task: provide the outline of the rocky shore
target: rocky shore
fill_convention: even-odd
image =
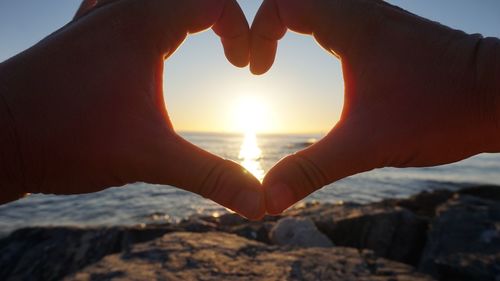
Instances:
[[[99,228],[53,227],[19,229],[0,241],[0,280],[299,280],[454,280],[500,280],[500,187],[482,186],[454,192],[444,190],[420,194],[407,199],[393,199],[367,205],[351,204],[308,204],[293,208],[280,217],[268,217],[262,222],[251,222],[229,213],[218,217],[193,217],[176,224]]]

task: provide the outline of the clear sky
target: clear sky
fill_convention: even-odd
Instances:
[[[231,66],[225,59],[218,39],[211,31],[191,36],[182,47],[166,62],[165,81],[165,95],[169,112],[177,131],[202,131],[223,132],[240,131],[243,124],[257,120],[255,126],[258,131],[275,133],[326,132],[335,124],[339,117],[343,101],[343,86],[339,62],[321,49],[311,38],[290,33],[282,40],[275,65],[269,73],[260,77],[253,76],[247,69],[238,69]],[[69,21],[81,1],[75,0],[0,0],[0,62],[29,47]],[[417,14],[470,33],[481,33],[486,36],[500,37],[500,0],[391,0],[390,2]],[[250,22],[262,1],[258,0],[239,0]],[[257,112],[260,117],[250,116],[252,112]]]

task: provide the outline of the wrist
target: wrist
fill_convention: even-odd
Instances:
[[[476,80],[475,85],[475,94],[483,100],[483,118],[488,124],[485,134],[485,152],[500,152],[500,40],[497,38],[492,38],[490,37],[481,39],[477,49],[476,60],[476,71],[475,76]]]
[[[0,129],[2,132],[0,135],[0,204],[16,200],[22,197],[26,194],[22,158],[20,149],[18,133],[14,116],[11,108],[8,102],[7,93],[9,90],[4,64],[0,64]]]
[[[43,172],[45,167],[42,162],[45,158],[43,152],[45,148],[41,132],[43,128],[43,115],[32,114],[39,108],[45,108],[46,106],[41,99],[36,99],[37,96],[41,97],[40,92],[45,92],[44,84],[39,82],[43,73],[39,69],[36,59],[28,50],[7,60],[0,65],[0,119],[0,127],[8,132],[0,144],[0,149],[5,160],[0,166],[0,176],[5,176],[5,180],[0,178],[1,196],[9,192],[9,202],[18,199],[29,193],[40,193],[43,180]]]

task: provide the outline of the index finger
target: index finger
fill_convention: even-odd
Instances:
[[[288,29],[303,34],[313,35],[320,45],[330,52],[340,56],[351,46],[352,39],[366,33],[367,22],[365,18],[366,10],[376,14],[377,9],[372,9],[379,1],[330,0],[265,0],[257,14],[251,28],[251,46],[250,50],[251,58],[250,69],[255,74],[262,74],[268,71],[274,62],[278,42],[284,35]]]
[[[211,27],[214,31],[221,39],[227,59],[236,66],[241,67],[248,65],[250,53],[250,27],[242,10],[236,0],[206,0],[202,1],[196,0],[173,1],[163,1],[165,6],[164,11],[168,11],[169,16],[164,18],[164,28],[170,29],[166,32],[182,33],[185,35],[199,32],[207,29]],[[176,49],[183,41],[175,40],[170,43],[169,50]]]
[[[250,30],[248,22],[240,6],[235,1],[231,0],[232,1],[227,1],[220,18],[212,28],[217,35],[221,37],[221,39],[227,59],[236,66],[241,67],[247,66],[249,64],[250,56]]]
[[[235,0],[188,0],[178,1],[156,0],[147,1],[139,0],[83,0],[76,14],[74,20],[79,19],[93,11],[96,11],[110,3],[122,4],[123,11],[136,9],[135,17],[131,26],[149,26],[146,32],[149,41],[156,41],[160,47],[167,57],[173,53],[182,43],[188,34],[196,33],[212,27],[214,31],[221,39],[227,59],[236,66],[243,67],[249,65],[250,43],[250,30],[248,22],[241,8]]]

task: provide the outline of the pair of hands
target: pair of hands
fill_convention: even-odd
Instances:
[[[18,186],[5,201],[17,199],[25,193],[75,194],[99,191],[108,187],[138,182],[172,185],[204,196],[251,219],[258,219],[267,214],[277,214],[326,184],[354,174],[377,168],[428,166],[454,162],[482,152],[499,150],[492,143],[498,144],[496,101],[487,89],[479,89],[477,68],[480,37],[468,35],[420,18],[378,0],[265,0],[250,29],[245,17],[235,0],[188,0],[178,1],[156,0],[85,0],[73,21],[35,46],[1,65],[0,71],[10,74],[0,85],[4,85],[4,99],[15,127],[14,141],[19,154],[12,162],[15,167],[1,186]],[[326,137],[314,145],[282,160],[268,173],[262,184],[238,165],[202,150],[179,137],[170,122],[163,98],[163,64],[189,34],[211,28],[220,36],[227,59],[237,67],[249,66],[253,74],[263,74],[273,65],[278,41],[288,29],[313,36],[324,49],[341,59],[345,83],[345,102],[341,120]]]

